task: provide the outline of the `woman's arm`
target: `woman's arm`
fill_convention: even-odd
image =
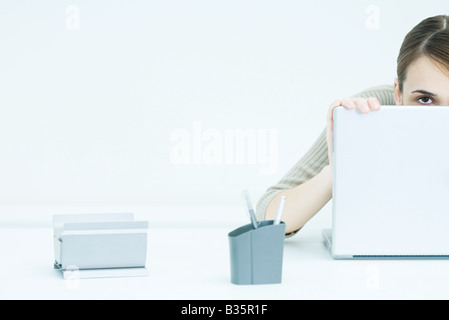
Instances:
[[[380,108],[380,104],[376,98],[346,98],[346,99],[334,101],[329,107],[327,117],[327,143],[328,157],[330,164],[325,166],[319,173],[306,182],[293,188],[278,193],[272,200],[267,207],[265,218],[270,220],[274,219],[279,201],[282,196],[286,196],[286,201],[284,211],[283,220],[286,224],[286,234],[294,232],[299,229],[319,211],[332,197],[332,183],[333,135],[333,110],[338,106],[342,106],[350,110],[357,109],[366,114],[371,111],[378,111]]]
[[[278,193],[272,199],[268,205],[265,215],[265,220],[273,220],[275,216],[280,198],[284,195],[286,198],[284,212],[282,220],[286,223],[286,234],[292,233],[298,230],[320,210],[332,197],[332,169],[330,165],[327,165],[316,175],[306,182],[295,187]]]
[[[358,108],[360,111],[365,113],[370,110],[377,110],[379,106],[375,102],[385,105],[389,105],[394,104],[394,92],[392,86],[381,86],[366,91],[358,95],[359,98],[349,98],[335,101],[329,108],[327,119],[327,127],[312,147],[298,163],[275,185],[269,188],[262,198],[258,201],[257,214],[260,220],[264,219],[268,220],[273,218],[277,209],[280,198],[284,195],[286,198],[283,220],[286,224],[286,233],[289,234],[297,231],[321,209],[332,198],[332,168],[328,161],[332,158],[332,148],[327,148],[333,144],[332,127],[332,111],[337,105],[342,105],[350,109]],[[368,110],[365,109],[367,104]]]

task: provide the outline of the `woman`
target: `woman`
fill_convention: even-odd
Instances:
[[[286,232],[287,236],[294,234],[326,204],[332,198],[332,181],[333,109],[338,106],[342,106],[348,109],[358,109],[364,114],[374,111],[379,111],[381,105],[440,105],[449,106],[449,16],[441,15],[425,19],[410,31],[403,41],[397,61],[397,77],[392,85],[379,86],[365,91],[353,97],[334,101],[329,107],[327,117],[327,128],[322,133],[312,147],[294,167],[275,185],[269,188],[259,201],[257,207],[257,215],[260,220],[270,220],[274,218],[279,201],[282,196],[286,197],[283,220],[286,224]]]

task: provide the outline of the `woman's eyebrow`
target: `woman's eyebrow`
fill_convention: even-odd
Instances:
[[[432,93],[425,90],[414,90],[416,91],[412,91],[412,93],[419,93],[427,95],[434,96],[435,96],[436,98],[437,94]]]

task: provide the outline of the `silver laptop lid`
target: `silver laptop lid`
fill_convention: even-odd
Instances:
[[[380,111],[363,114],[340,107],[334,109],[334,149],[332,255],[337,258],[363,257],[442,256],[449,256],[449,107],[391,106],[382,106]]]

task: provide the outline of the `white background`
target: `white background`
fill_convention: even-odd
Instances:
[[[327,108],[334,99],[352,95],[372,86],[392,83],[396,75],[396,60],[402,40],[408,31],[423,19],[438,14],[448,14],[448,0],[408,1],[322,0],[318,1],[204,0],[129,1],[1,0],[0,8],[0,203],[5,206],[155,205],[196,206],[239,205],[241,189],[249,189],[255,201],[269,186],[277,182],[306,151],[324,128]],[[228,130],[260,130],[267,133],[277,131],[276,169],[267,175],[261,174],[261,159],[257,158],[256,163],[230,164],[221,163],[175,164],[170,156],[176,143],[170,136],[181,129],[193,136],[195,122],[203,129],[224,134]],[[0,218],[15,219],[9,210],[1,210]],[[29,214],[36,218],[47,213],[37,210]],[[200,140],[203,149],[211,142]]]

